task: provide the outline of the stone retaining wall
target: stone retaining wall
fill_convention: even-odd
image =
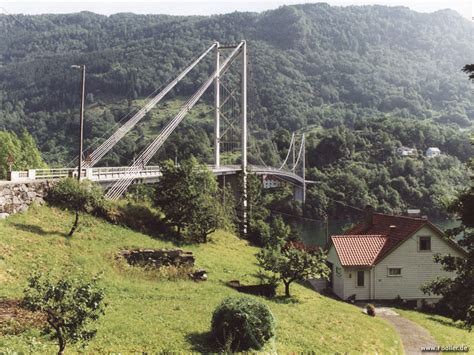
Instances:
[[[9,215],[24,211],[33,203],[43,204],[47,193],[54,183],[49,181],[44,181],[42,182],[21,183],[3,184],[0,185],[0,219],[8,217]]]
[[[134,250],[127,250],[120,252],[119,256],[125,258],[130,265],[159,267],[164,266],[181,266],[190,267],[194,266],[195,258],[192,252],[188,251],[184,251],[181,249],[138,249]]]

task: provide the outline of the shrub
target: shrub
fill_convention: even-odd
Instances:
[[[375,306],[372,304],[367,304],[366,307],[367,314],[373,317],[375,317],[376,314],[375,310]]]
[[[167,227],[162,220],[162,217],[159,211],[146,205],[135,202],[130,202],[123,204],[112,202],[107,202],[107,207],[102,216],[104,218],[108,221],[117,224],[129,227],[133,230],[153,236],[157,236],[161,235],[167,231]]]
[[[79,213],[96,213],[103,208],[103,191],[98,185],[88,180],[83,180],[80,182],[73,178],[67,178],[59,181],[57,185],[53,188],[48,196],[48,202],[64,208],[69,208],[75,211],[75,220],[68,236],[72,236],[75,230],[77,229],[79,221]]]
[[[276,321],[269,308],[265,305],[256,300],[246,297],[230,297],[223,300],[221,304],[215,309],[212,319],[212,333],[218,344],[228,351],[240,351],[253,348],[257,350],[262,348],[267,341],[276,335]]]

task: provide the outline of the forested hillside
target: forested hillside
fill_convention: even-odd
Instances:
[[[325,185],[312,193],[312,211],[329,208],[336,215],[342,207],[328,206],[330,199],[341,199],[360,206],[365,199],[388,210],[396,211],[421,201],[427,212],[437,214],[442,209],[432,196],[437,190],[442,194],[435,199],[448,198],[455,187],[467,181],[465,168],[461,165],[473,152],[467,140],[474,121],[471,86],[460,68],[474,59],[473,24],[450,9],[425,15],[402,7],[367,6],[332,7],[324,3],[283,7],[262,13],[236,13],[207,17],[119,14],[108,17],[87,12],[66,15],[0,16],[0,130],[12,130],[18,133],[25,127],[35,137],[46,161],[51,164],[63,164],[73,157],[76,141],[79,75],[70,69],[71,64],[86,64],[87,70],[86,143],[101,135],[127,113],[143,103],[142,99],[164,84],[215,39],[225,44],[246,38],[249,46],[251,81],[255,88],[255,100],[260,109],[253,115],[266,125],[254,125],[266,138],[258,143],[266,161],[278,162],[278,154],[270,150],[272,138],[283,156],[292,130],[310,131],[308,158],[311,177],[323,181]],[[212,127],[206,105],[213,100],[211,92],[203,99],[201,107],[170,140],[160,158],[193,154],[203,158],[211,157]],[[105,163],[126,165],[146,143],[168,113],[169,104],[152,113],[114,153]],[[171,107],[195,90],[213,69],[212,57],[186,78],[173,92]],[[430,146],[439,146],[445,154],[444,163],[426,161],[420,157],[412,160],[414,167],[410,168],[393,152],[401,145],[417,148],[421,154]],[[334,173],[360,179],[351,182],[349,178],[334,179]]]

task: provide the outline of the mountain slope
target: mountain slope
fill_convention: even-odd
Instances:
[[[473,28],[471,23],[452,11],[440,11],[430,14],[420,14],[401,7],[368,6],[332,7],[324,3],[283,7],[262,13],[237,13],[207,17],[181,17],[154,15],[117,14],[108,17],[86,12],[64,15],[0,16],[1,39],[0,44],[0,128],[16,129],[27,125],[43,146],[46,140],[45,130],[59,137],[76,125],[69,110],[77,109],[78,76],[68,68],[74,63],[85,63],[88,69],[87,84],[89,104],[104,101],[111,105],[118,100],[146,96],[171,78],[213,40],[225,43],[248,39],[251,65],[252,81],[257,86],[258,102],[262,109],[258,114],[267,120],[269,129],[282,127],[291,131],[306,125],[328,122],[352,123],[356,117],[390,113],[404,117],[429,118],[469,126],[474,117],[470,87],[459,69],[474,57],[474,46],[471,39]],[[212,59],[201,65],[174,92],[178,95],[189,95],[212,69]],[[101,117],[90,117],[94,122],[101,121]],[[46,153],[53,149],[44,146]]]

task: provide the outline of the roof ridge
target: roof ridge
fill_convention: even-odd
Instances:
[[[385,234],[347,234],[343,235],[331,235],[331,239],[333,237],[340,238],[357,237],[382,237],[386,238],[389,237]]]

